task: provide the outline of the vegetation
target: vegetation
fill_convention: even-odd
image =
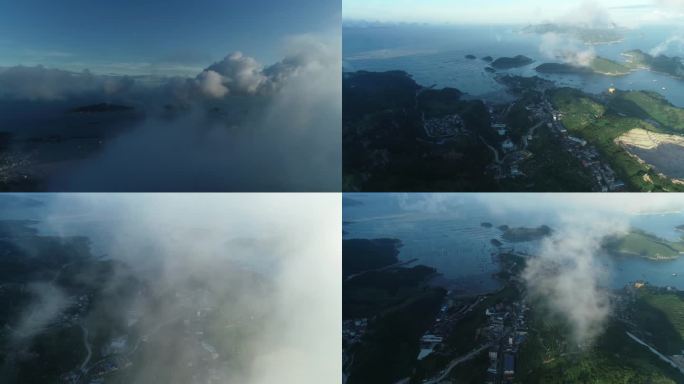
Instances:
[[[615,61],[600,57],[595,57],[588,66],[581,66],[572,64],[550,63],[545,63],[540,65],[535,68],[536,71],[541,73],[564,74],[573,74],[584,75],[597,74],[611,76],[621,76],[630,73],[631,69]]]
[[[349,383],[392,383],[405,376],[409,375],[416,362],[416,357],[419,351],[419,339],[435,318],[446,292],[442,289],[428,286],[427,281],[435,273],[434,269],[423,266],[418,266],[411,268],[395,268],[365,273],[343,282],[343,318],[370,318],[368,328],[360,344],[354,346],[352,350],[353,362],[349,370]],[[350,249],[358,250],[347,245],[343,250],[343,261],[347,256]],[[382,259],[386,259],[387,251],[380,251]],[[389,240],[380,240],[386,247]],[[368,252],[369,257],[374,256]]]
[[[481,100],[461,100],[461,92],[453,88],[435,89],[420,88],[405,72],[373,72],[344,73],[343,86],[343,190],[354,191],[435,191],[446,190],[473,191],[492,190],[496,188],[493,178],[486,173],[486,168],[491,162],[493,155],[479,137],[495,137],[494,131],[490,126],[487,108]],[[423,126],[423,118],[442,118],[453,114],[460,115],[464,126],[450,138],[436,141],[428,137]]]
[[[580,349],[569,344],[565,337],[567,330],[557,319],[542,318],[538,313],[532,316],[530,326],[534,331],[523,346],[520,353],[518,374],[515,383],[542,383],[546,384],[583,383],[664,383],[673,384],[681,382],[682,376],[678,371],[659,359],[644,347],[630,339],[625,333],[626,328],[616,321],[611,321],[604,332],[592,346],[585,349]]]
[[[578,90],[569,88],[561,88],[551,91],[551,99],[556,108],[563,113],[562,123],[572,134],[582,137],[597,148],[622,180],[626,182],[630,189],[638,191],[678,191],[683,189],[681,185],[675,184],[667,178],[661,176],[647,164],[641,163],[626,150],[616,143],[615,139],[631,129],[640,128],[656,132],[664,130],[650,124],[642,118],[634,117],[635,111],[633,103],[626,103],[622,93],[613,98],[607,98],[607,106],[590,96]]]
[[[534,60],[526,56],[522,55],[518,55],[514,57],[502,57],[495,60],[491,63],[491,66],[496,69],[508,69],[520,67],[528,65],[534,62]]]
[[[634,229],[625,235],[610,237],[604,241],[604,248],[615,254],[629,256],[638,256],[652,260],[670,260],[679,257],[681,252],[684,252],[684,242],[672,242],[640,230]]]
[[[510,227],[503,232],[502,237],[505,241],[513,242],[521,242],[539,240],[547,236],[551,235],[552,231],[551,228],[545,225],[540,225],[542,226],[534,228],[520,227]]]
[[[654,130],[665,133],[673,133],[684,134],[684,109],[678,108],[669,103],[664,97],[654,92],[644,91],[629,91],[627,92],[619,92],[613,97],[609,98],[608,107],[613,111],[637,118],[650,120],[654,126]]]
[[[588,44],[598,44],[611,43],[621,41],[624,37],[624,33],[622,29],[607,26],[604,28],[578,26],[569,24],[544,23],[544,24],[526,26],[523,30],[524,32],[541,34],[552,33],[565,34],[570,35]]]
[[[626,66],[612,60],[601,57],[596,57],[591,61],[590,67],[594,73],[612,76],[620,76],[624,75],[629,74],[631,70]]]
[[[684,78],[684,64],[680,58],[676,57],[670,57],[663,55],[653,56],[638,49],[625,52],[622,54],[628,58],[629,64],[632,68],[645,68],[653,71],[663,73],[678,78]]]
[[[638,326],[645,338],[655,346],[662,353],[669,354],[681,354],[684,349],[684,292],[653,287],[646,285],[636,291],[636,298],[630,316]]]
[[[634,332],[616,318],[610,318],[603,333],[590,345],[578,346],[566,337],[570,333],[566,319],[549,315],[545,307],[544,298],[536,298],[532,304],[528,322],[530,331],[528,339],[522,346],[518,361],[517,383],[588,383],[681,383],[684,378],[677,370],[661,360],[647,349],[627,336],[626,331]],[[653,313],[643,307],[631,306],[629,311],[649,316]]]

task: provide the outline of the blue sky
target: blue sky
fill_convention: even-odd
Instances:
[[[356,20],[396,22],[492,24],[508,24],[531,23],[543,21],[557,21],[567,19],[580,19],[590,13],[600,12],[608,15],[612,20],[621,25],[630,26],[659,23],[680,24],[684,23],[684,0],[578,0],[562,1],[538,0],[343,0],[343,19],[348,20]]]
[[[0,0],[0,66],[41,64],[46,66],[73,70],[90,69],[96,72],[138,74],[190,74],[224,57],[227,53],[239,50],[267,65],[281,59],[283,42],[290,35],[333,33],[339,30],[340,0],[251,0],[247,1],[225,0],[171,0],[157,1],[135,0],[104,1],[96,0]]]

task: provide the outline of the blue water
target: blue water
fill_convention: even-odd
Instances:
[[[404,201],[404,195],[372,194],[346,194],[347,197],[362,202],[359,206],[344,205],[343,212],[345,238],[372,238],[387,237],[400,239],[403,244],[399,256],[400,260],[418,259],[416,263],[436,268],[445,284],[453,288],[471,292],[486,292],[497,288],[501,284],[492,275],[499,271],[499,264],[492,256],[496,248],[489,242],[493,238],[500,239],[501,231],[495,227],[501,225],[534,227],[544,224],[554,227],[558,222],[561,210],[550,210],[545,207],[537,210],[524,210],[496,209],[496,204],[487,204],[468,195],[451,195],[445,204],[424,204],[414,201]],[[633,257],[615,257],[605,254],[598,254],[596,261],[597,267],[604,270],[608,280],[600,282],[605,287],[618,288],[636,280],[642,279],[659,286],[673,286],[684,291],[684,256],[674,261],[655,262]],[[684,213],[675,213],[652,215],[631,215],[628,219],[633,226],[672,240],[679,239],[681,234],[673,228],[684,223]],[[540,242],[506,243],[515,250],[534,254]],[[481,227],[482,221],[495,225],[491,228]],[[674,271],[680,276],[671,276]]]
[[[537,62],[522,68],[498,72],[530,76],[538,75],[555,82],[559,85],[575,87],[591,93],[602,93],[612,86],[625,90],[647,90],[659,92],[675,105],[684,108],[684,81],[647,71],[637,71],[623,77],[562,75],[540,75],[534,69],[538,64],[555,61],[540,52],[541,35],[520,33],[518,27],[499,26],[495,27],[440,27],[432,26],[400,25],[396,26],[354,27],[348,26],[343,28],[343,67],[345,71],[364,70],[376,71],[403,70],[411,74],[418,83],[426,86],[435,84],[439,87],[456,87],[472,96],[495,101],[509,99],[503,87],[494,81],[493,75],[483,69],[489,64],[480,59],[485,56],[500,57],[522,54],[532,58]],[[598,55],[618,61],[623,61],[620,53],[633,49],[641,49],[648,52],[669,37],[673,31],[661,28],[630,30],[623,42],[593,46]],[[674,45],[664,53],[671,56],[682,55]],[[477,56],[476,60],[465,59],[467,53]]]

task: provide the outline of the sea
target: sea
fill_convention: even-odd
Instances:
[[[533,69],[544,62],[559,62],[548,54],[549,50],[541,35],[521,32],[522,26],[436,26],[411,24],[389,25],[347,25],[343,27],[343,71],[367,70],[372,71],[403,70],[410,74],[419,84],[426,86],[454,87],[474,98],[482,99],[492,102],[504,102],[513,99],[494,79],[495,75],[484,71],[489,64],[481,59],[486,56],[497,57],[512,57],[520,54],[532,58],[536,62],[524,67],[498,72],[526,76],[537,76],[554,81],[557,85],[577,88],[590,93],[601,93],[612,87],[624,90],[648,90],[660,93],[676,106],[684,108],[684,81],[642,69],[620,77],[593,75],[573,75],[539,74]],[[649,52],[667,41],[674,33],[671,29],[659,27],[643,27],[628,30],[623,41],[611,44],[589,45],[580,44],[576,49],[585,50],[593,49],[597,55],[623,63],[622,52],[637,49]],[[662,53],[671,56],[684,56],[682,45],[672,44],[663,49]],[[477,60],[466,59],[465,55],[475,55]]]
[[[346,194],[343,206],[343,238],[396,238],[402,241],[399,256],[400,261],[416,260],[412,265],[425,265],[435,268],[439,274],[438,282],[455,290],[470,294],[493,291],[502,284],[494,275],[501,270],[496,247],[490,240],[495,239],[503,242],[506,248],[532,255],[539,249],[540,241],[508,243],[501,239],[500,225],[534,227],[546,225],[557,229],[562,213],[566,212],[561,205],[556,209],[551,209],[545,204],[536,209],[530,207],[529,198],[525,208],[511,209],[511,202],[515,203],[517,195],[499,199],[493,195],[483,195],[476,198],[467,194],[437,194],[436,201],[416,195],[388,194]],[[594,258],[596,268],[602,269],[604,280],[598,284],[611,289],[618,289],[637,280],[644,280],[656,286],[671,286],[684,291],[684,256],[672,261],[652,261],[637,257],[616,257],[600,251]],[[678,240],[684,233],[677,231],[676,226],[684,224],[684,211],[641,214],[619,214],[629,225],[671,240]],[[483,222],[492,224],[491,228],[484,227]]]

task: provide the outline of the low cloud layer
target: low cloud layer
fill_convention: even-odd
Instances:
[[[138,78],[99,76],[85,72],[77,74],[40,67],[16,67],[0,71],[0,99],[51,101],[78,100],[79,104],[110,102],[132,105],[145,113],[135,121],[126,121],[107,129],[107,134],[116,135],[97,155],[54,170],[49,174],[48,189],[90,191],[337,191],[341,178],[341,113],[340,44],[339,39],[315,35],[303,35],[288,39],[283,46],[283,60],[269,66],[263,66],[254,59],[236,51],[208,67],[194,78]]]
[[[88,315],[78,323],[88,329],[90,341],[117,338],[126,339],[133,364],[121,372],[129,383],[165,382],[172,384],[193,382],[266,384],[275,382],[290,383],[320,383],[322,378],[341,378],[339,362],[341,315],[341,197],[331,194],[176,194],[154,195],[79,194],[50,197],[42,214],[41,230],[62,236],[85,235],[93,239],[93,252],[117,262],[115,271],[106,275],[104,295],[112,294],[113,299],[102,302],[95,301]],[[67,301],[44,284],[34,290],[39,293],[21,322],[24,338],[30,338],[50,319],[63,310]],[[85,280],[95,278],[85,270],[79,278]]]

